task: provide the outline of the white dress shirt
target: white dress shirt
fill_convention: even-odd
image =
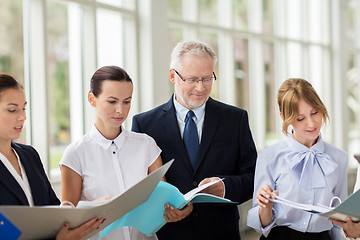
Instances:
[[[186,118],[186,116],[189,110],[178,102],[175,98],[175,93],[174,96],[173,100],[177,118],[177,122],[180,130],[181,138],[183,138],[183,134],[185,126]],[[204,121],[205,111],[206,102],[201,106],[192,110],[193,111],[195,116],[193,118],[197,128],[199,140],[199,145],[201,142],[202,130]]]
[[[328,205],[333,196],[337,196],[344,200],[347,196],[347,154],[343,151],[323,141],[320,135],[316,144],[309,148],[298,142],[291,136],[284,140],[262,151],[258,156],[255,173],[253,203],[253,208],[248,211],[247,224],[267,237],[271,229],[277,226],[285,226],[301,232],[319,232],[329,230],[332,238],[336,240],[343,239],[340,228],[332,223],[326,218],[318,215],[314,215],[282,204],[274,203],[272,210],[273,215],[271,223],[264,228],[261,225],[259,214],[259,207],[256,203],[257,190],[265,184],[269,185],[273,189],[279,191],[279,196],[294,202],[316,205],[317,204]]]
[[[72,169],[82,177],[82,187],[81,200],[91,201],[101,197],[112,196],[117,196],[123,193],[127,189],[131,187],[148,175],[148,169],[160,155],[161,151],[152,138],[145,134],[135,133],[122,128],[121,134],[115,140],[109,140],[102,136],[94,125],[91,130],[78,141],[74,142],[67,147],[60,162],[60,166],[64,165]],[[115,230],[102,239],[125,239],[127,240],[156,239],[156,236],[149,238],[137,230],[130,227],[126,227]],[[100,233],[92,237],[91,239],[98,239]]]
[[[178,102],[175,98],[175,94],[174,93],[173,100],[176,114],[177,118],[177,120],[182,140],[183,138],[183,134],[185,126],[186,120],[186,116],[189,110]],[[193,118],[197,128],[199,140],[199,144],[201,143],[201,139],[203,126],[204,123],[205,113],[206,102],[201,106],[192,110],[193,111],[195,116]],[[226,190],[224,182],[222,181],[223,186],[224,190],[223,197],[225,196]]]

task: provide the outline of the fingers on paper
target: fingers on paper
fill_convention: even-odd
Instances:
[[[210,178],[206,178],[204,179],[197,185],[200,186],[207,183],[211,182],[213,180]]]
[[[224,195],[224,186],[222,182],[223,181],[220,181],[212,185],[201,191],[201,192],[214,195],[219,197],[223,197]],[[220,179],[216,177],[211,177],[213,178],[206,178],[199,183],[199,187],[200,186],[209,182],[217,181]]]
[[[272,206],[273,202],[272,202],[267,199],[272,198],[276,198],[276,196],[274,196],[279,194],[278,191],[274,191],[269,185],[266,184],[259,188],[256,198],[256,203],[261,207],[267,207]]]

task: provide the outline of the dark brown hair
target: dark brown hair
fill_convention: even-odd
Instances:
[[[8,89],[23,89],[21,85],[11,76],[5,73],[0,73],[0,98],[2,92]]]
[[[117,81],[121,82],[123,81],[132,83],[132,81],[130,77],[125,70],[117,66],[104,66],[100,68],[93,74],[93,75],[91,79],[90,86],[90,92],[92,92],[93,93],[95,97],[97,97],[101,94],[102,90],[102,82],[106,80]]]

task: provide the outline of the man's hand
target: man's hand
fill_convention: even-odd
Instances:
[[[201,192],[214,195],[220,197],[224,197],[224,186],[222,181],[220,181],[208,187],[202,191]],[[210,178],[206,178],[202,180],[199,184],[199,186],[200,186],[207,183],[219,180],[220,179],[216,177],[212,177]]]
[[[192,211],[193,209],[193,205],[191,200],[182,210],[179,210],[169,204],[165,204],[164,209],[165,207],[164,215],[164,219],[168,222],[176,222],[181,220],[188,216]]]

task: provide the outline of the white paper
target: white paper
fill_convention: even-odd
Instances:
[[[186,200],[190,200],[196,193],[200,192],[206,188],[212,185],[213,185],[218,182],[224,180],[222,179],[218,179],[218,180],[207,183],[200,186],[190,191],[184,195],[184,199]]]
[[[110,224],[146,201],[149,197],[172,163],[174,161],[170,161],[127,190],[122,194],[113,200],[103,205],[89,208],[74,208],[55,206],[29,207],[30,206],[0,206],[0,212],[14,224],[22,233],[19,239],[39,239],[55,237],[58,232],[61,228],[64,222],[68,222],[70,224],[70,228],[74,228],[95,217],[100,218],[105,218],[105,220],[97,230],[86,236],[82,239],[87,239],[92,235],[100,231]]]

